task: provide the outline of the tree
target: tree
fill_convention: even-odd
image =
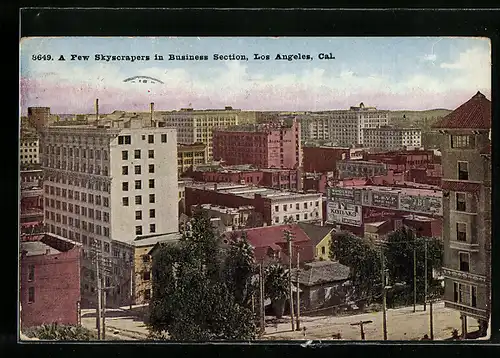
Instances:
[[[285,304],[288,295],[289,283],[289,273],[280,263],[274,263],[266,267],[265,271],[264,288],[265,296],[270,299],[275,314],[277,318],[281,318],[284,312]]]
[[[366,303],[370,303],[374,295],[380,293],[381,283],[381,259],[380,254],[374,244],[370,240],[358,237],[348,232],[342,232],[333,235],[330,245],[330,251],[331,259],[336,259],[342,264],[348,266],[351,270],[351,279],[356,298],[361,299],[366,299]]]
[[[95,334],[91,331],[81,326],[60,325],[56,323],[51,324],[43,325],[40,326],[28,328],[25,333],[27,337],[34,338],[38,338],[42,340],[49,340],[72,341],[88,341],[96,339]]]
[[[423,302],[425,294],[425,281],[427,278],[428,286],[428,295],[438,295],[442,289],[439,281],[433,278],[433,270],[439,271],[442,267],[443,253],[443,244],[441,240],[436,238],[419,237],[413,229],[404,227],[395,231],[388,236],[387,244],[384,250],[386,258],[387,268],[389,272],[389,277],[391,282],[406,282],[407,286],[402,290],[397,293],[395,292],[389,303],[392,305],[413,303],[413,290],[414,274],[413,251],[415,248],[416,254],[417,302]],[[427,243],[427,276],[425,273],[425,240]]]
[[[150,306],[149,329],[157,336],[166,331],[172,340],[195,340],[199,341],[216,340],[246,340],[255,339],[257,332],[253,315],[248,303],[250,282],[253,272],[247,268],[253,260],[253,251],[246,241],[230,243],[229,248],[223,247],[220,239],[215,233],[208,218],[200,213],[195,215],[179,244],[163,244],[153,255],[153,293]]]

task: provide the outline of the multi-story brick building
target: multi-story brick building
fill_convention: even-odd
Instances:
[[[191,144],[178,144],[177,148],[178,174],[179,177],[184,173],[192,169],[194,166],[199,165],[206,164],[208,160],[208,149],[206,144],[202,143],[195,143]]]
[[[463,334],[467,335],[467,317],[478,319],[481,335],[486,335],[491,309],[491,158],[491,101],[479,92],[433,126],[441,135],[441,147],[443,171],[442,188],[444,193],[443,202],[444,209],[443,221],[445,294],[445,306],[456,309],[461,313]]]
[[[387,174],[387,165],[384,163],[371,161],[355,160],[342,160],[337,162],[337,171],[340,179],[349,178],[363,178]]]
[[[229,165],[251,164],[261,168],[284,168],[295,169],[302,166],[302,156],[300,136],[300,125],[295,119],[291,123],[279,122],[273,122],[265,124],[242,125],[223,128],[215,128],[213,135],[213,156],[215,160],[222,160]]]
[[[20,215],[20,221],[21,225],[26,224],[34,225],[43,222],[44,217],[44,213],[43,190],[41,187],[32,188],[21,190]]]
[[[21,328],[36,326],[54,323],[72,325],[79,325],[80,309],[80,270],[81,244],[66,239],[50,233],[43,233],[35,235],[22,235],[20,246],[20,280]]]
[[[393,170],[396,172],[403,172],[415,168],[426,168],[432,164],[437,164],[439,160],[432,150],[407,150],[405,151],[396,151],[376,153],[364,153],[363,160],[384,163],[387,167],[388,170]]]
[[[301,173],[300,169],[287,169],[273,168],[259,169],[255,168],[251,165],[233,166],[226,166],[214,165],[216,166],[196,167],[193,172],[187,174],[196,181],[203,182],[228,182],[242,184],[256,185],[265,187],[285,190],[300,191],[302,188]]]
[[[363,146],[376,150],[397,150],[409,148],[421,148],[421,129],[417,128],[400,128],[388,126],[381,126],[377,128],[363,128]]]
[[[112,127],[102,125],[54,126],[44,128],[41,132],[41,157],[44,173],[45,222],[52,233],[83,243],[83,295],[91,304],[95,297],[95,261],[93,256],[98,253],[110,274],[104,279],[116,288],[110,293],[108,303],[128,302],[130,298],[128,287],[130,282],[129,267],[132,261],[133,248],[130,244],[138,235],[168,233],[178,231],[177,178],[176,151],[177,146],[175,129],[153,127],[141,128],[138,123],[131,121],[128,128]]]
[[[290,192],[273,189],[228,183],[194,183],[187,186],[185,190],[185,198],[187,214],[191,215],[191,208],[196,205],[209,204],[233,208],[245,206],[253,206],[256,212],[262,216],[264,225],[279,225],[290,221],[301,222],[322,222],[323,217],[321,207],[321,193],[304,193]]]
[[[251,123],[255,123],[256,119],[255,112],[242,111],[228,106],[223,109],[217,109],[195,110],[191,108],[184,108],[178,111],[165,112],[165,111],[158,112],[157,116],[159,121],[163,122],[166,127],[173,127],[177,129],[178,144],[189,144],[201,142],[207,145],[208,155],[208,160],[212,160],[212,132],[215,127],[226,127],[240,124]]]
[[[304,171],[312,173],[315,172],[321,173],[328,172],[333,172],[334,177],[338,175],[337,170],[337,162],[341,160],[350,158],[350,149],[346,147],[323,147],[302,147],[303,155],[303,165]]]
[[[326,140],[330,140],[330,124],[329,122],[330,116],[326,114],[309,113],[297,117],[300,123],[301,127],[301,140],[306,141]]]

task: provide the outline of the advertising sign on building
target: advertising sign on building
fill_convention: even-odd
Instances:
[[[389,193],[373,192],[372,195],[371,205],[374,206],[393,209],[397,209],[398,207],[398,194],[394,193]]]
[[[362,207],[359,205],[354,205],[349,203],[337,202],[329,202],[327,209],[327,217],[329,222],[347,225],[360,227],[362,224]]]
[[[361,195],[359,190],[352,189],[348,188],[337,187],[333,187],[328,189],[328,199],[331,201],[339,201],[352,203],[357,204],[361,204]]]
[[[400,209],[406,211],[423,213],[427,214],[442,215],[442,198],[433,196],[414,196],[402,194],[400,200]]]

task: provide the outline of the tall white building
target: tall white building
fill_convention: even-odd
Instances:
[[[89,255],[91,249],[101,252],[109,272],[105,285],[112,285],[118,301],[129,296],[129,291],[124,281],[127,276],[123,264],[132,262],[133,252],[132,242],[137,236],[178,232],[178,226],[176,133],[175,129],[154,127],[142,128],[120,128],[84,125],[46,127],[41,131],[40,142],[41,161],[44,171],[44,194],[45,222],[52,233],[83,243],[83,266],[90,269],[83,273],[82,294],[94,295],[95,281]]]
[[[374,107],[365,107],[362,102],[358,107],[353,106],[348,110],[339,110],[313,113],[306,115],[300,117],[303,135],[302,140],[315,140],[320,139],[329,140],[335,143],[339,146],[349,146],[355,144],[364,144],[364,137],[363,128],[377,128],[388,125],[389,115],[389,111],[378,110]]]
[[[364,146],[366,147],[384,150],[398,150],[408,148],[417,148],[421,147],[421,129],[417,128],[399,128],[387,126],[383,126],[378,128],[363,128],[364,136]]]
[[[27,135],[25,136],[21,136],[20,141],[20,165],[33,164],[39,164],[39,141],[37,136],[31,135]]]

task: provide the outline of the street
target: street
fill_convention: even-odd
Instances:
[[[354,326],[350,324],[362,321],[373,321],[371,323],[364,325],[365,340],[383,340],[382,312],[374,312],[347,316],[327,316],[301,317],[301,328],[306,326],[306,334],[304,338],[303,331],[292,333],[289,317],[284,316],[282,322],[275,325],[267,323],[266,334],[261,338],[265,340],[331,340],[333,335],[340,333],[341,340],[360,340],[360,326]],[[415,314],[412,306],[395,309],[388,309],[387,314],[387,332],[388,340],[419,340],[427,333],[430,337],[429,324],[429,306],[425,312],[422,305],[418,305]],[[106,340],[146,340],[148,333],[147,328],[137,313],[141,308],[135,307],[132,314],[126,306],[120,309],[107,309],[106,314]],[[434,340],[450,339],[452,330],[456,328],[460,331],[460,323],[459,312],[444,307],[444,303],[440,302],[433,305],[434,321]],[[82,326],[95,331],[96,325],[95,310],[82,310]],[[468,332],[477,330],[477,322],[473,319],[468,319]]]

